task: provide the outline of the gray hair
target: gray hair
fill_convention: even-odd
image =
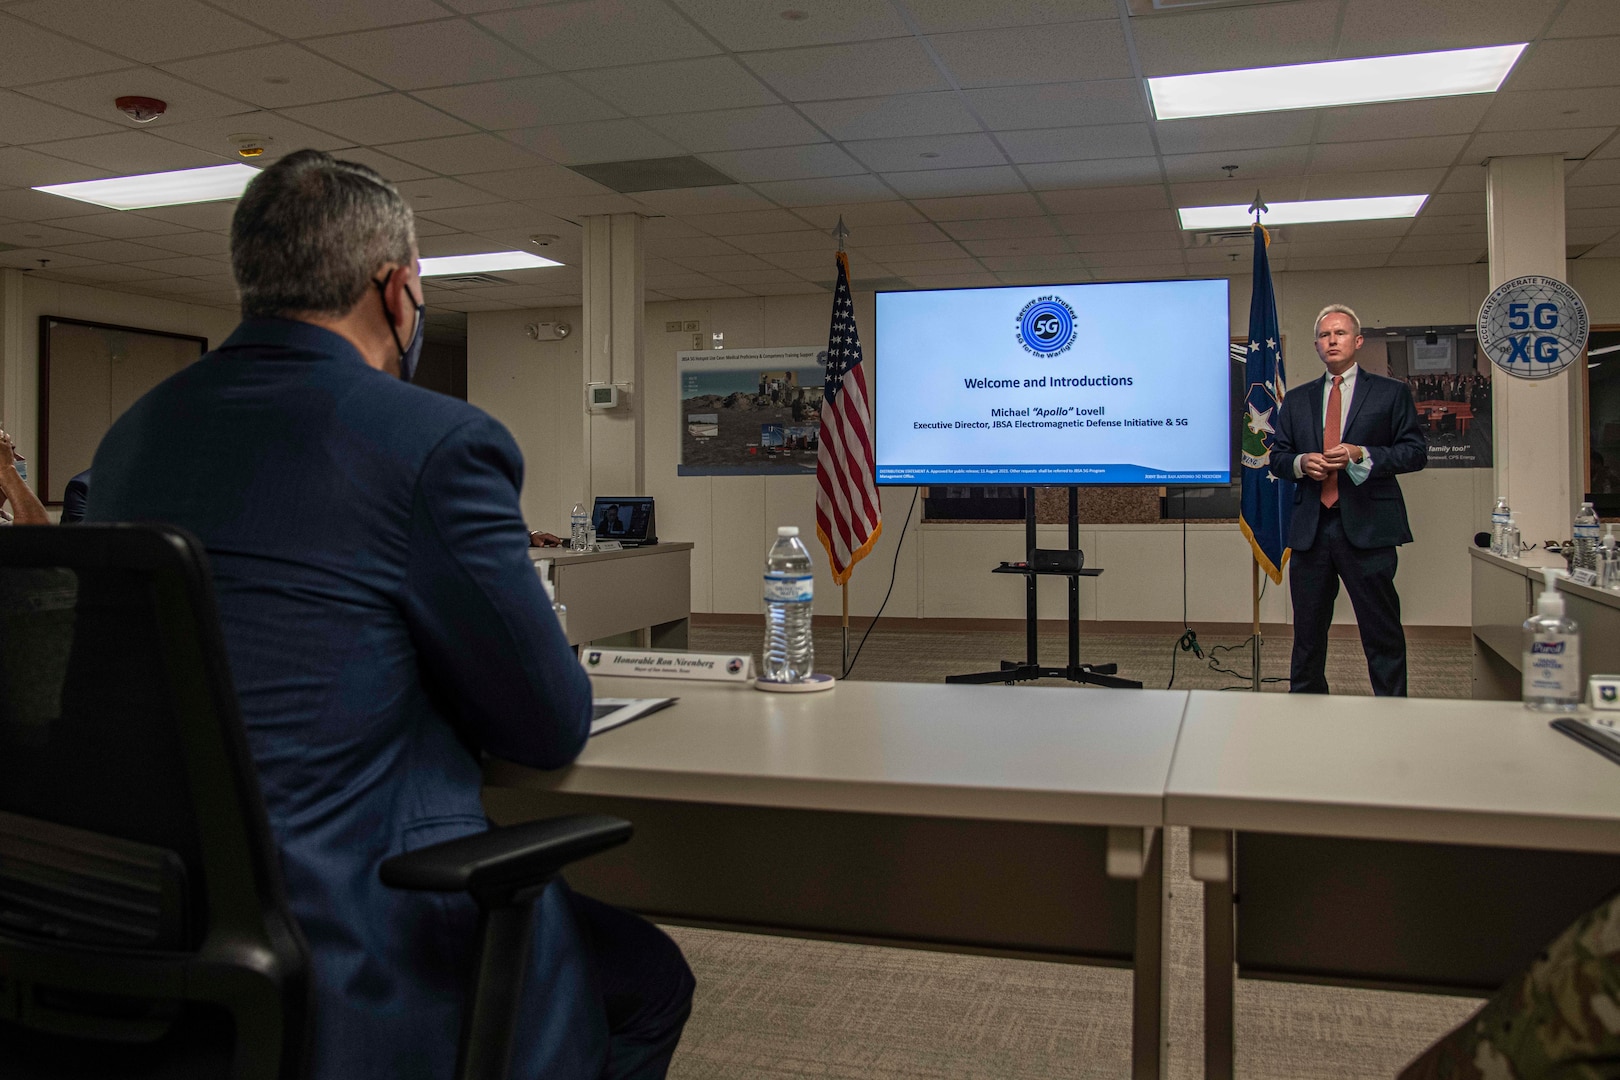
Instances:
[[[231,229],[231,257],[244,319],[300,313],[343,315],[362,299],[380,268],[387,263],[409,264],[414,246],[414,219],[410,206],[390,183],[366,165],[338,160],[319,150],[300,150],[269,166],[248,186],[234,214]]]
[[[1362,330],[1360,321],[1354,310],[1346,305],[1334,303],[1326,306],[1319,313],[1313,325],[1313,336],[1320,326],[1321,320],[1328,315],[1336,313],[1346,315],[1353,324],[1355,336],[1361,336]]]

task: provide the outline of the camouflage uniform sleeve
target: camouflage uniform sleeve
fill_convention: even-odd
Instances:
[[[1523,973],[1498,992],[1476,1015],[1428,1049],[1401,1074],[1400,1080],[1610,1080],[1620,1076],[1620,893],[1576,921]]]

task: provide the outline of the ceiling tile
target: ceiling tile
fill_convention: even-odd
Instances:
[[[1566,189],[1566,210],[1598,207],[1609,207],[1620,206],[1620,184],[1584,187],[1573,187]]]
[[[291,43],[280,43],[206,57],[175,61],[162,65],[165,72],[268,109],[374,94],[387,88]]]
[[[388,144],[377,148],[392,156],[441,174],[457,175],[529,168],[549,163],[534,153],[489,134],[477,133],[441,138]]]
[[[296,122],[275,112],[256,111],[225,117],[218,117],[152,128],[152,135],[219,155],[228,160],[236,160],[235,146],[228,139],[235,134],[250,134],[269,137],[272,141],[254,164],[261,167],[282,156],[306,148],[333,151],[347,147],[347,140]]]
[[[1134,78],[1086,82],[1002,87],[968,90],[963,96],[991,130],[1011,130],[1089,124],[1127,123],[1149,119],[1149,113],[1142,87]]]
[[[1339,56],[1375,56],[1523,42],[1535,39],[1559,5],[1561,0],[1425,0],[1417,19],[1408,0],[1347,0],[1341,29]]]
[[[64,279],[94,284],[103,284],[157,280],[169,276],[156,271],[129,266],[115,265],[88,265],[74,268],[60,276]]]
[[[9,12],[87,43],[147,63],[262,44],[273,40],[269,34],[195,0],[36,0],[10,6]]]
[[[1462,251],[1406,251],[1394,253],[1388,256],[1384,265],[1391,266],[1451,265],[1471,264],[1479,261],[1479,251]]]
[[[1323,270],[1334,271],[1352,269],[1371,269],[1386,265],[1390,256],[1370,255],[1368,256],[1302,256],[1295,259],[1290,259],[1288,269],[1292,271],[1316,271]]]
[[[993,287],[1004,283],[997,276],[987,271],[964,273],[915,273],[903,275],[917,288],[937,288],[942,289],[976,287]]]
[[[865,174],[866,168],[838,147],[827,143],[813,145],[739,151],[701,155],[703,159],[729,176],[743,183],[782,181]]]
[[[1365,141],[1395,138],[1415,138],[1472,133],[1491,106],[1494,95],[1467,95],[1455,97],[1333,108],[1312,111],[1319,119],[1316,137],[1319,142]]]
[[[1620,183],[1620,158],[1606,160],[1590,160],[1581,165],[1566,181],[1567,185],[1572,187],[1579,186],[1606,185]],[[0,215],[5,213],[4,207],[0,207]]]
[[[1620,36],[1546,40],[1532,44],[1504,85],[1504,90],[1513,91],[1610,86],[1614,84],[1613,59],[1620,47]]]
[[[549,196],[523,200],[534,208],[559,217],[575,219],[595,214],[630,213],[640,212],[644,208],[628,196],[614,193],[603,195],[580,195],[553,197]],[[486,184],[491,177],[496,177],[502,174],[483,174],[469,179]],[[586,179],[573,174],[581,181]]]
[[[191,229],[222,232],[228,230],[236,207],[236,202],[232,200],[211,203],[152,208],[140,211],[143,216],[184,226]]]
[[[0,187],[30,187],[68,183],[101,178],[113,175],[111,171],[18,147],[6,147],[0,150]]]
[[[1601,88],[1502,92],[1493,96],[1494,100],[1480,127],[1481,131],[1496,131],[1553,127],[1566,128],[1612,126],[1620,123],[1620,85]]]
[[[1165,208],[1171,204],[1162,183],[1149,185],[1102,187],[1073,191],[1054,190],[1040,192],[1039,199],[1051,212],[1059,214],[1145,210]]]
[[[1150,183],[1161,178],[1160,159],[1151,157],[1137,157],[1022,165],[1020,169],[1032,188],[1039,191],[1060,188],[1106,187]]]
[[[841,140],[869,139],[976,132],[981,128],[956,92],[939,92],[804,103],[800,108],[803,113],[834,138]]]
[[[1106,261],[1114,262],[1120,254],[1130,252],[1147,252],[1180,251],[1184,244],[1184,237],[1173,217],[1167,217],[1165,222],[1167,226],[1153,232],[1119,233],[1076,233],[1069,236],[1068,241],[1073,250],[1085,253],[1109,253]]]
[[[1074,253],[1055,253],[1051,254],[1026,254],[992,257],[987,257],[981,260],[987,269],[998,272],[1005,271],[1051,271],[1086,270],[1088,263],[1084,256]],[[1041,283],[1053,280],[1045,277]]]
[[[363,164],[371,168],[388,180],[395,183],[403,181],[425,178],[431,175],[429,171],[368,148],[353,146],[338,151],[334,156],[339,159]]]
[[[209,152],[166,139],[151,131],[136,130],[85,138],[64,140],[49,144],[52,154],[107,170],[117,176],[222,165],[238,160],[221,139],[218,152]]]
[[[1487,171],[1483,166],[1471,163],[1465,163],[1452,169],[1446,174],[1446,178],[1437,190],[1445,192],[1485,191],[1487,187]]]
[[[726,240],[706,235],[687,237],[648,238],[644,243],[646,255],[654,257],[667,266],[676,266],[670,259],[685,259],[700,256],[725,255],[735,255],[739,253],[739,248]],[[708,216],[729,216],[725,215],[703,215]]]
[[[449,20],[382,29],[310,41],[309,48],[390,86],[403,90],[534,75],[547,69],[468,20]]]
[[[1287,147],[1198,154],[1164,156],[1166,174],[1172,182],[1207,180],[1221,180],[1223,166],[1231,164],[1240,166],[1235,178],[1239,183],[1276,176],[1298,175],[1304,172],[1310,151],[1309,147]]]
[[[1096,126],[1059,128],[999,133],[997,137],[1013,161],[1018,164],[1152,155],[1155,149],[1146,124],[1125,124]]]
[[[1401,242],[1401,237],[1388,236],[1384,237],[1365,237],[1315,241],[1289,242],[1289,257],[1300,255],[1310,256],[1343,253],[1349,255],[1376,254],[1390,254]]]
[[[1057,225],[1068,235],[1128,234],[1172,231],[1179,226],[1173,210],[1165,209],[1120,211],[1099,209],[1091,212],[1059,215]]]
[[[1049,217],[1034,217],[996,218],[952,221],[943,223],[942,228],[947,235],[959,241],[991,239],[1008,239],[1057,235],[1057,227]]]
[[[856,242],[852,236],[850,247],[857,253],[864,256],[864,260],[875,260],[879,262],[896,261],[925,261],[937,259],[961,259],[965,253],[963,247],[953,242],[944,242],[913,244],[889,244]]]
[[[1311,143],[1319,114],[1318,109],[1248,115],[1199,118],[1156,122],[1152,127],[1161,151],[1167,154],[1181,154],[1301,145]]]
[[[984,274],[981,264],[976,259],[969,257],[938,259],[915,261],[889,261],[885,267],[896,276],[906,277],[917,275]]]
[[[1089,79],[1118,79],[1133,75],[1121,28],[1117,21],[1053,24],[1034,31],[1022,28],[935,35],[927,39],[963,88],[1036,83],[1061,83]]]
[[[1399,240],[1401,251],[1472,251],[1476,256],[1487,249],[1488,242],[1484,232],[1471,232],[1452,234],[1409,235]]]
[[[1007,158],[987,134],[980,133],[853,141],[845,143],[846,149],[872,169],[885,172],[899,172],[927,169],[957,169],[1005,165]]]
[[[1620,226],[1620,206],[1567,209],[1566,214],[1566,228],[1572,230],[1604,227],[1612,229]]]
[[[581,0],[577,2],[531,7],[478,17],[477,22],[558,71],[647,63],[715,54],[721,50],[660,0]]]
[[[853,229],[879,225],[901,224],[923,220],[922,216],[909,204],[892,200],[885,202],[873,202],[843,206],[807,206],[795,208],[796,215],[825,230],[832,230],[839,218],[845,218],[847,226]]]
[[[809,225],[787,210],[757,210],[736,213],[688,215],[685,220],[704,233],[719,237],[741,237],[749,234],[778,233],[784,230],[797,228],[815,232]]]
[[[705,187],[635,193],[636,200],[662,213],[676,215],[718,213],[772,208],[768,201],[748,188],[740,185]]]
[[[60,254],[77,256],[103,262],[132,263],[143,260],[165,259],[171,253],[158,248],[125,240],[101,239],[86,242],[67,244],[52,244],[53,248]]]
[[[1554,38],[1599,36],[1613,31],[1615,24],[1615,11],[1612,0],[1569,0],[1545,36]]]
[[[506,132],[506,138],[559,163],[573,165],[602,162],[680,156],[683,152],[678,145],[655,134],[639,121],[630,119],[617,119]]]
[[[810,101],[916,93],[949,88],[920,43],[910,38],[750,54],[745,58],[748,65],[788,101]]]
[[[423,257],[438,257],[461,254],[473,254],[504,250],[502,246],[467,233],[453,232],[435,236],[422,238],[418,242],[419,254]]]
[[[215,6],[229,10],[244,19],[286,37],[297,39],[442,18],[447,10],[431,0],[342,0],[341,4],[327,0],[212,0]]]
[[[491,202],[478,205],[462,205],[453,207],[428,209],[424,206],[418,209],[418,214],[427,214],[432,220],[461,231],[486,233],[496,230],[521,230],[525,234],[536,232],[547,232],[559,235],[570,226],[545,213],[519,203],[511,202]]]
[[[129,60],[96,50],[19,19],[0,14],[0,85],[10,86],[93,73],[130,66]]]
[[[1171,198],[1174,205],[1180,207],[1242,204],[1247,206],[1253,199],[1253,190],[1244,181],[1207,180],[1172,183]],[[1294,200],[1304,198],[1305,180],[1302,176],[1267,178],[1264,183],[1264,195],[1268,202]],[[1043,196],[1050,204],[1051,195]]]
[[[489,130],[501,130],[600,120],[619,116],[618,110],[577,87],[564,77],[553,74],[418,91],[414,96],[460,119]]]
[[[1310,168],[1313,173],[1324,173],[1450,167],[1468,140],[1465,134],[1424,139],[1401,139],[1323,144],[1316,147],[1310,159]]]
[[[334,133],[361,145],[368,145],[466,133],[472,129],[468,125],[402,94],[386,94],[374,96],[291,108],[283,111],[295,120]]]
[[[1319,61],[1330,59],[1339,14],[1340,0],[1313,0],[1289,4],[1261,4],[1228,10],[1179,13],[1132,20],[1132,29],[1144,76],[1163,76]]]
[[[1483,240],[1487,223],[1485,212],[1481,209],[1476,213],[1470,213],[1447,215],[1425,212],[1410,225],[1409,235],[1457,235],[1462,234],[1477,235]]]
[[[826,252],[829,242],[828,233],[819,229],[800,229],[796,231],[731,236],[730,241],[737,249],[754,254],[762,254],[789,252]]]
[[[515,201],[534,202],[545,200],[611,197],[621,199],[605,187],[567,168],[552,164],[513,170],[495,171],[466,176],[465,183]]]
[[[456,180],[442,177],[433,177],[400,183],[396,186],[401,195],[405,197],[417,214],[424,214],[436,220],[443,220],[437,212],[448,208],[480,205],[502,201],[499,197]]]
[[[106,214],[105,208],[54,195],[24,189],[0,190],[0,220],[37,220],[68,219],[81,216],[98,215],[98,220]]]
[[[882,178],[905,198],[932,198],[1027,191],[1027,186],[1010,165],[993,167],[887,173]]]
[[[152,247],[181,254],[196,255],[229,256],[230,242],[228,235],[218,233],[191,231],[148,237],[141,242]]]
[[[137,267],[165,273],[190,277],[215,273],[223,267],[228,269],[228,265],[218,260],[199,256],[179,256],[133,261],[128,264]]]
[[[577,73],[575,79],[584,87],[633,116],[702,111],[779,104],[777,97],[734,60],[728,57],[705,58]]]
[[[978,0],[908,0],[907,6],[923,33],[932,34],[1029,26],[1085,20],[1104,20],[1118,17],[1118,10],[1113,0],[999,0],[991,5]]]
[[[1470,162],[1482,161],[1495,156],[1533,154],[1562,154],[1568,158],[1586,157],[1600,143],[1614,134],[1614,127],[1569,129],[1543,127],[1527,130],[1482,133],[1468,143],[1463,160]]]
[[[83,243],[93,241],[97,238],[72,229],[35,222],[20,222],[0,226],[0,244],[15,245],[41,248]],[[102,261],[92,258],[88,261]]]
[[[95,236],[124,239],[148,237],[154,237],[165,234],[182,234],[189,230],[169,222],[154,220],[133,212],[107,212],[100,208],[94,208],[94,214],[65,219],[64,226],[71,229]]]
[[[1026,193],[926,199],[919,199],[914,204],[919,211],[936,221],[964,221],[986,219],[1041,216],[1045,211],[1033,195]]]
[[[850,239],[868,250],[878,246],[891,246],[905,244],[938,244],[950,241],[951,237],[933,223],[926,222],[873,224],[863,226],[857,235],[852,231]]]
[[[874,4],[867,0],[801,0],[793,10],[802,12],[804,17],[788,20],[778,6],[750,0],[674,0],[700,26],[729,49],[740,51],[777,49],[907,36],[908,28],[889,4]]]
[[[90,118],[10,91],[0,91],[0,143],[26,144],[67,137],[118,132],[124,129],[119,125]],[[110,114],[117,114],[109,107],[106,111]]]
[[[770,106],[646,117],[643,123],[686,149],[698,153],[756,149],[826,142],[825,135],[787,105]]]
[[[754,270],[765,270],[769,268],[769,264],[754,256],[743,253],[703,255],[694,254],[673,256],[673,261],[680,265],[699,272]]]
[[[118,96],[141,95],[160,99],[167,104],[166,113],[140,128],[144,130],[158,130],[167,125],[252,111],[252,106],[244,102],[203,89],[152,68],[134,68],[121,71],[32,85],[22,91],[31,97],[94,117],[105,117],[113,126],[126,130],[137,126],[119,113],[113,103]]]
[[[1358,172],[1317,172],[1306,178],[1301,197],[1315,199],[1414,194],[1425,194],[1436,191],[1447,170],[1441,168]]]
[[[1020,255],[1037,255],[1070,253],[1072,249],[1067,238],[1054,235],[1042,237],[1022,237],[964,240],[961,246],[971,254],[980,258]]]
[[[43,269],[42,261],[50,266],[52,270],[62,270],[80,266],[94,265],[92,261],[82,257],[62,255],[46,248],[19,248],[0,252],[0,267],[18,268],[33,271]]]

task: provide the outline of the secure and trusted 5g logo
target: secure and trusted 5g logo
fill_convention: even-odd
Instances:
[[[1482,306],[1478,319],[1479,345],[1496,365],[1516,377],[1535,379],[1550,377],[1565,369],[1582,355],[1588,339],[1589,323],[1584,303],[1571,287],[1555,278],[1532,275],[1509,280],[1493,291]]]
[[[1023,348],[1033,355],[1044,357],[1055,356],[1067,351],[1072,345],[1075,334],[1075,312],[1069,304],[1055,295],[1037,296],[1018,312],[1016,338]]]

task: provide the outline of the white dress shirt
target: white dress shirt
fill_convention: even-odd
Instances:
[[[1340,419],[1341,438],[1347,424],[1360,365],[1353,364],[1341,375],[1340,396]],[[1352,482],[1359,485],[1368,478],[1372,464],[1370,455],[1363,446],[1362,461],[1350,461],[1344,471]],[[1328,409],[1331,397],[1332,377],[1330,372],[1324,379],[1323,403],[1320,424],[1325,436]],[[1296,456],[1293,469],[1296,479],[1303,478],[1302,455]]]

